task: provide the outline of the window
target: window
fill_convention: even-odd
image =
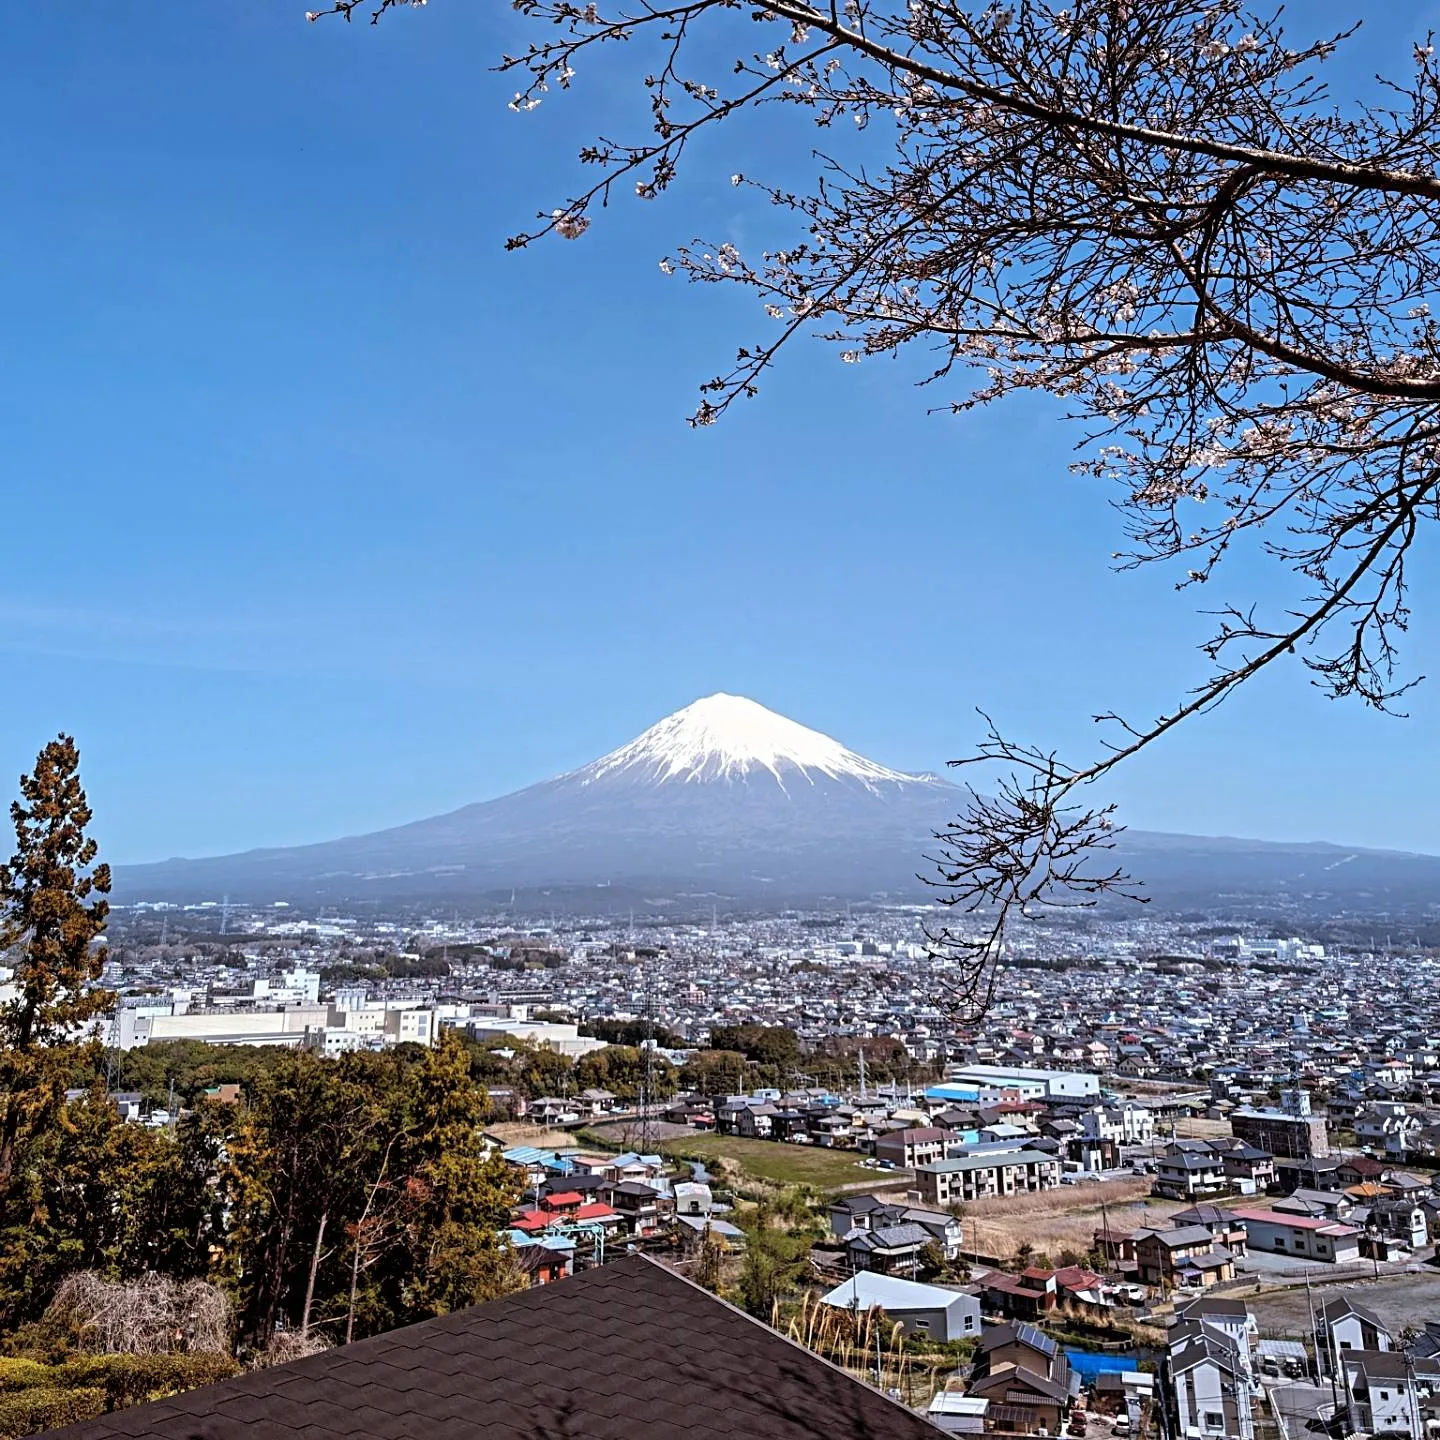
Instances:
[[[1205,1425],[1207,1429],[1216,1430],[1224,1430],[1225,1423],[1223,1414],[1214,1412],[1206,1412],[1204,1416]]]
[[[1389,1398],[1388,1391],[1380,1390],[1379,1392],[1379,1399],[1382,1401],[1388,1401]]]
[[[969,1314],[965,1314],[963,1322],[963,1329],[968,1330],[972,1330],[974,1325],[974,1317]]]

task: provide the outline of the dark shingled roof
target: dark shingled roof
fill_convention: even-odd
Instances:
[[[373,1440],[660,1440],[932,1440],[936,1432],[926,1421],[655,1262],[636,1256],[546,1286],[281,1366],[51,1432],[47,1440]]]

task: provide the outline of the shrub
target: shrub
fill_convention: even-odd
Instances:
[[[0,1440],[9,1440],[96,1417],[103,1413],[155,1400],[221,1380],[238,1373],[241,1367],[230,1357],[212,1354],[92,1355],[52,1366],[16,1357],[0,1358]]]
[[[15,1440],[43,1431],[93,1419],[104,1413],[106,1408],[104,1390],[40,1385],[34,1387],[0,1394],[0,1440]]]
[[[0,1395],[30,1388],[47,1383],[52,1375],[52,1368],[30,1359],[3,1356],[0,1360]]]
[[[229,1356],[201,1353],[197,1354],[100,1355],[81,1358],[55,1368],[67,1384],[87,1389],[100,1388],[105,1398],[107,1411],[162,1398],[222,1380],[238,1373],[241,1367]]]

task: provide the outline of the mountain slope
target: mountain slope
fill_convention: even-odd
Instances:
[[[308,903],[436,898],[471,899],[512,888],[625,886],[657,898],[716,893],[743,903],[927,893],[917,878],[934,831],[963,808],[966,791],[934,775],[894,771],[743,697],[715,694],[669,716],[634,740],[587,766],[511,794],[393,829],[315,845],[119,869],[117,898],[274,900]],[[1332,910],[1360,904],[1376,912],[1413,908],[1440,891],[1440,859],[1336,848],[1136,833],[1121,837],[1124,856],[1162,904],[1204,907],[1218,899],[1245,904],[1319,896]]]

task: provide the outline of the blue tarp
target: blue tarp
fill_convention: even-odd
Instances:
[[[1138,1359],[1133,1355],[1095,1352],[1067,1348],[1064,1353],[1073,1370],[1079,1374],[1084,1383],[1091,1384],[1100,1374],[1138,1371]]]

